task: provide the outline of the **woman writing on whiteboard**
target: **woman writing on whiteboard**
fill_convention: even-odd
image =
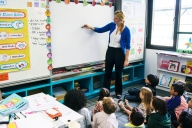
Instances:
[[[128,66],[129,60],[129,56],[130,42],[131,36],[129,28],[124,24],[125,22],[124,20],[125,16],[122,11],[118,10],[119,11],[115,11],[114,18],[114,22],[112,22],[101,28],[93,27],[86,24],[82,27],[85,28],[87,28],[99,33],[103,33],[109,31],[109,43],[105,58],[105,72],[104,83],[104,87],[110,90],[110,84],[112,73],[113,66],[115,65],[115,89],[116,97],[120,99],[122,94],[122,75],[123,67]]]

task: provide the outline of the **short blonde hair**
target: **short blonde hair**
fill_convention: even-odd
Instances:
[[[115,101],[110,97],[104,97],[103,100],[103,109],[105,113],[110,114],[114,113],[117,109],[117,105]]]

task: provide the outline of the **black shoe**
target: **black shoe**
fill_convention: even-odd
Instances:
[[[117,100],[118,99],[121,99],[121,95],[116,95]]]

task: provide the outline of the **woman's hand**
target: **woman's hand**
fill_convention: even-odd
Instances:
[[[86,24],[82,26],[82,28],[86,28],[89,29],[94,30],[94,27],[90,26]]]
[[[127,58],[124,62],[124,67],[128,66],[129,62],[129,60]]]
[[[89,29],[89,26],[86,24],[82,26],[82,28],[86,28]]]

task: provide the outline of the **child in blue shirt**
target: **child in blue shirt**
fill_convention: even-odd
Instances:
[[[177,120],[183,108],[184,111],[187,107],[187,104],[184,98],[183,99],[183,94],[185,90],[184,86],[183,84],[179,82],[174,82],[176,83],[173,83],[171,87],[170,92],[171,97],[165,97],[165,98],[167,101],[167,107],[168,111],[171,116],[171,120],[173,125],[177,127],[178,125]]]

